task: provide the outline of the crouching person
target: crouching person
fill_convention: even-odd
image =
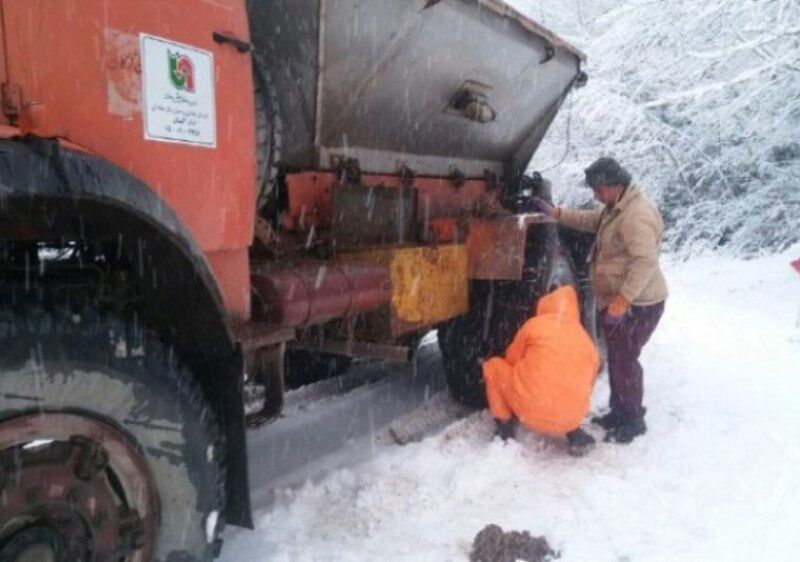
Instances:
[[[483,373],[490,410],[498,425],[498,431],[503,440],[512,437],[516,419],[533,431],[554,435],[566,435],[572,454],[581,454],[594,444],[594,439],[580,428],[589,408],[591,392],[599,369],[599,356],[592,340],[581,325],[577,293],[572,286],[563,286],[539,299],[535,315],[521,327],[503,357],[492,357],[483,363]]]

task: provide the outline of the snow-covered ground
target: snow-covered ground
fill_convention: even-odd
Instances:
[[[256,531],[231,533],[225,545],[223,561],[466,561],[474,535],[489,523],[546,536],[565,561],[710,561],[795,560],[800,549],[800,406],[800,277],[787,263],[800,255],[798,246],[788,253],[749,261],[717,257],[668,262],[666,269],[672,292],[664,318],[644,354],[649,432],[628,446],[602,443],[585,458],[568,457],[562,442],[522,431],[518,440],[505,444],[493,436],[493,424],[485,412],[476,414],[417,444],[375,447],[372,459],[331,473],[317,481],[279,493],[274,503],[258,515]],[[608,390],[604,375],[597,384],[594,407],[604,406]]]

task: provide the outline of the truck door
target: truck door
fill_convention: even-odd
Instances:
[[[254,165],[241,165],[241,161],[254,155],[251,63],[249,55],[213,39],[214,32],[247,41],[249,36],[243,0],[61,0],[1,0],[7,69],[0,65],[0,73],[8,71],[4,81],[20,90],[22,109],[32,133],[46,137],[62,137],[74,142],[127,169],[153,187],[177,209],[206,250],[242,244],[241,232],[220,214],[221,209],[242,220],[252,207]],[[251,196],[240,198],[230,192],[239,188]]]
[[[252,240],[254,211],[255,161],[252,74],[250,54],[246,50],[249,34],[244,0],[0,0],[3,18],[4,48],[3,82],[19,93],[17,124],[33,135],[68,139],[114,163],[143,180],[179,214],[219,275],[235,270],[237,279],[220,282],[228,307],[245,316],[248,304],[239,285],[247,283],[247,248]]]

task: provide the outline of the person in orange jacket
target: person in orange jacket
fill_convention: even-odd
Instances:
[[[497,422],[500,436],[505,439],[513,435],[514,417],[534,432],[555,435],[566,434],[572,454],[580,454],[594,444],[594,438],[579,428],[589,409],[590,397],[600,364],[599,356],[592,340],[581,324],[577,292],[572,286],[566,285],[556,289],[539,300],[535,316],[527,321],[518,331],[503,357],[492,357],[483,363],[483,373],[490,411]]]

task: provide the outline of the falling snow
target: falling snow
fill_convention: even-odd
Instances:
[[[800,190],[796,189],[800,170],[800,34],[800,3],[793,0],[514,0],[509,3],[567,37],[588,54],[588,86],[571,94],[532,165],[553,179],[556,199],[573,204],[587,200],[589,194],[581,188],[582,170],[599,155],[613,155],[628,166],[660,206],[667,222],[666,245],[685,256],[722,248],[726,253],[751,255],[779,251],[800,240]]]
[[[795,437],[800,431],[796,397],[800,391],[800,277],[788,264],[800,254],[800,145],[796,139],[800,120],[800,3],[791,0],[507,0],[513,6],[569,39],[588,54],[589,85],[571,93],[531,166],[553,180],[556,200],[581,205],[590,195],[581,187],[582,169],[600,155],[613,155],[627,165],[662,209],[668,225],[666,271],[672,292],[664,319],[644,354],[649,432],[627,447],[603,443],[600,429],[589,427],[600,443],[590,455],[577,459],[566,455],[564,442],[527,433],[506,444],[493,436],[493,423],[486,412],[478,412],[421,441],[402,446],[374,442],[360,459],[297,486],[280,489],[270,501],[259,504],[255,532],[229,531],[222,560],[427,561],[467,561],[475,534],[488,524],[545,537],[565,561],[788,560],[800,547],[795,525],[800,518],[800,456]],[[598,382],[593,402],[595,411],[606,404],[608,388],[604,374]]]

